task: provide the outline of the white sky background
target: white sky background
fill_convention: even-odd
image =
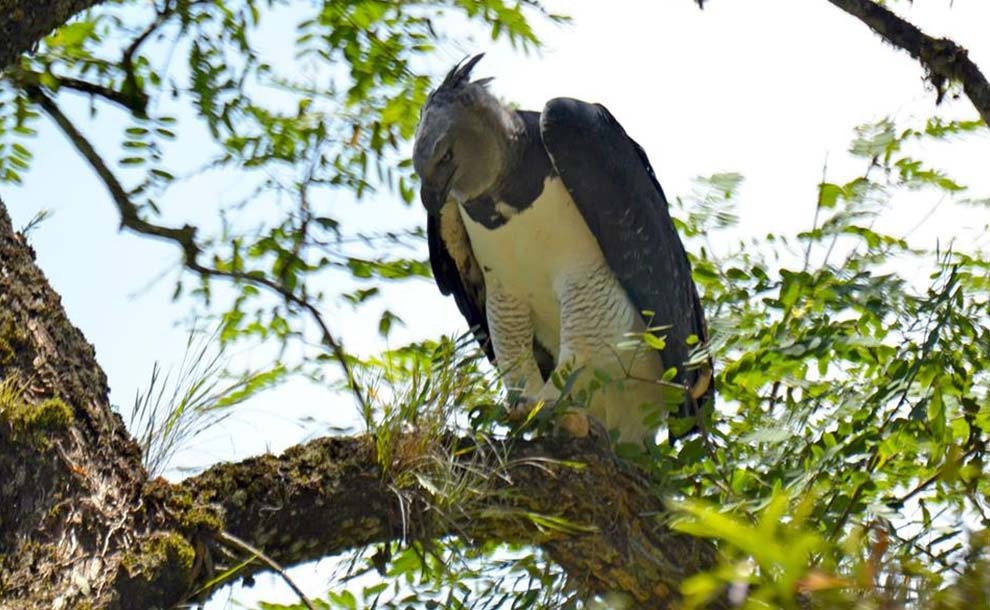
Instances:
[[[562,27],[536,22],[546,50],[527,57],[506,47],[495,48],[486,37],[443,48],[433,72],[438,74],[469,53],[488,51],[475,76],[494,76],[493,91],[523,107],[537,109],[549,98],[563,95],[604,103],[647,151],[669,198],[688,192],[693,177],[727,170],[742,173],[740,233],[795,232],[810,226],[823,164],[828,159],[828,180],[843,183],[862,171],[862,161],[851,163],[845,153],[855,125],[886,117],[923,119],[936,112],[933,93],[923,87],[921,67],[905,53],[886,46],[861,23],[822,0],[712,0],[703,12],[690,0],[608,2],[587,0],[547,2],[551,9],[571,15],[574,23]],[[117,232],[117,216],[105,189],[60,134],[46,124],[32,147],[38,158],[21,187],[1,186],[0,192],[17,226],[25,223],[41,208],[55,212],[31,237],[40,265],[62,297],[69,316],[93,344],[110,381],[112,402],[128,410],[136,390],[144,388],[156,360],[167,368],[181,360],[187,332],[176,322],[188,313],[188,304],[170,302],[174,273],[145,291],[150,280],[178,260],[176,247]],[[326,426],[300,423],[305,415],[337,425],[352,421],[343,400],[301,383],[294,383],[261,397],[176,460],[178,464],[201,465],[283,448],[326,431]],[[377,312],[386,304],[408,322],[390,339],[394,344],[466,329],[451,299],[442,298],[430,281],[411,281],[387,289],[385,302],[355,316],[344,309],[330,320],[349,348],[367,353],[384,347],[377,334]],[[898,2],[898,10],[930,34],[948,36],[963,45],[987,74],[990,70],[990,2],[983,0],[927,0],[918,0],[912,5]],[[990,196],[990,137],[983,135],[961,145],[930,147],[925,158],[971,188],[973,196]],[[387,193],[346,208],[345,222],[365,231],[388,219],[390,226],[413,226],[426,218],[418,205],[406,209]],[[235,197],[236,180],[203,178],[164,202],[166,222],[179,223],[167,212],[174,207],[194,215]],[[936,238],[983,235],[985,208],[963,216],[938,209],[912,237],[916,244],[932,247]],[[937,198],[921,194],[885,219],[893,230],[907,231],[921,220]],[[118,151],[120,130],[82,121],[83,127],[110,159]],[[326,589],[328,573],[302,568],[301,583],[314,597]],[[937,112],[952,118],[977,118],[974,108],[964,99],[944,104]],[[264,586],[243,595],[250,598],[291,600],[291,594]],[[286,52],[284,38],[261,42]]]

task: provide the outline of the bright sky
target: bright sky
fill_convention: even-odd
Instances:
[[[493,48],[487,38],[442,49],[436,74],[471,52],[488,51],[475,75],[496,77],[492,87],[500,96],[535,110],[552,97],[564,95],[604,103],[647,151],[669,198],[688,191],[693,177],[734,170],[747,178],[741,193],[742,233],[797,230],[810,225],[823,165],[828,159],[829,179],[842,183],[862,170],[844,155],[854,126],[890,115],[902,119],[933,114],[935,96],[923,86],[921,67],[906,54],[888,47],[862,25],[823,0],[711,1],[703,12],[690,0],[609,2],[549,1],[550,8],[575,17],[569,26],[538,25],[546,50],[529,58],[507,48]],[[41,266],[62,298],[70,317],[93,344],[110,380],[112,402],[128,408],[136,391],[146,386],[154,362],[173,367],[181,358],[187,334],[176,322],[188,312],[187,305],[170,303],[174,274],[145,290],[148,283],[177,260],[175,247],[116,232],[117,217],[105,190],[59,133],[45,125],[33,147],[39,159],[21,187],[2,186],[0,192],[17,226],[24,224],[42,207],[55,212],[31,238]],[[249,406],[176,461],[192,466],[239,458],[268,449],[276,451],[326,430],[299,420],[307,416],[339,424],[350,411],[332,408],[335,398],[305,384],[291,384]],[[985,0],[897,3],[903,14],[932,34],[949,36],[970,50],[970,57],[990,73],[990,5]],[[385,302],[409,323],[391,339],[395,342],[464,330],[465,326],[451,300],[442,298],[430,282],[418,281],[389,288]],[[952,150],[931,148],[933,163],[949,169],[978,196],[990,195],[990,137],[983,136]],[[418,206],[404,208],[384,194],[349,208],[347,220],[367,230],[386,217],[398,226],[413,226],[425,218]],[[230,199],[237,186],[230,179],[197,181],[194,189],[180,189],[164,206],[201,210]],[[377,336],[377,315],[358,317],[343,310],[332,321],[349,348],[370,352],[383,346]],[[936,213],[914,237],[932,246],[935,238],[982,231],[986,220]],[[905,231],[919,222],[934,202],[925,199],[887,219]],[[112,154],[119,141],[119,130],[83,123],[100,148]],[[946,104],[939,112],[953,118],[976,118],[975,110],[964,100]],[[321,594],[328,576],[309,570],[303,580],[310,594]],[[259,586],[261,598],[291,600],[291,594]],[[252,600],[258,591],[237,594]],[[273,38],[272,49],[285,45]]]

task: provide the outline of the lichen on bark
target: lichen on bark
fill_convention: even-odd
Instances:
[[[116,587],[121,597],[128,599],[147,597],[150,593],[154,594],[156,590],[161,592],[159,596],[163,597],[168,593],[187,590],[191,583],[192,572],[196,558],[194,547],[182,536],[173,532],[154,532],[142,540],[135,549],[125,553],[122,559]]]
[[[15,442],[33,442],[40,448],[47,448],[50,442],[49,435],[56,432],[65,431],[73,420],[73,411],[64,401],[57,397],[48,397],[36,405],[17,398],[17,391],[2,387],[10,384],[0,381],[0,425],[7,425],[10,430],[10,439]]]

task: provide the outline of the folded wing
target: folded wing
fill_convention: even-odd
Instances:
[[[643,149],[631,139],[605,107],[568,98],[557,98],[548,102],[541,116],[541,131],[544,145],[557,171],[599,244],[607,262],[634,304],[642,312],[653,312],[652,319],[644,319],[649,326],[668,326],[666,346],[661,355],[665,367],[677,367],[676,381],[693,389],[693,396],[688,395],[680,415],[691,415],[711,394],[711,359],[699,366],[686,367],[692,347],[688,345],[688,336],[695,335],[702,344],[708,340],[704,314],[692,276],[689,260],[669,213],[667,201]]]

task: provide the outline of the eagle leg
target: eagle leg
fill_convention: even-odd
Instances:
[[[559,416],[554,423],[554,428],[557,432],[561,432],[572,438],[587,438],[593,429],[603,438],[607,439],[608,435],[603,423],[597,419],[588,415],[585,410],[568,409]],[[543,410],[552,411],[556,405],[554,400],[537,400],[523,396],[509,407],[508,421],[515,423],[525,422],[529,418],[533,410],[537,408]]]
[[[533,349],[533,326],[528,306],[523,300],[503,290],[494,282],[488,289],[486,299],[489,329],[497,366],[502,376],[504,385],[509,392],[520,392],[523,397],[533,397],[543,388],[544,382]]]
[[[558,399],[561,391],[554,382],[554,377],[563,382],[571,396],[585,395],[589,415],[598,419],[606,429],[615,429],[621,441],[637,444],[652,440],[656,432],[655,426],[647,424],[643,405],[661,406],[662,399],[651,380],[660,378],[662,367],[657,355],[628,345],[628,335],[645,331],[644,323],[610,269],[603,262],[593,266],[577,266],[556,278],[555,291],[560,304],[560,339],[557,368],[554,374],[537,395],[541,399]]]

